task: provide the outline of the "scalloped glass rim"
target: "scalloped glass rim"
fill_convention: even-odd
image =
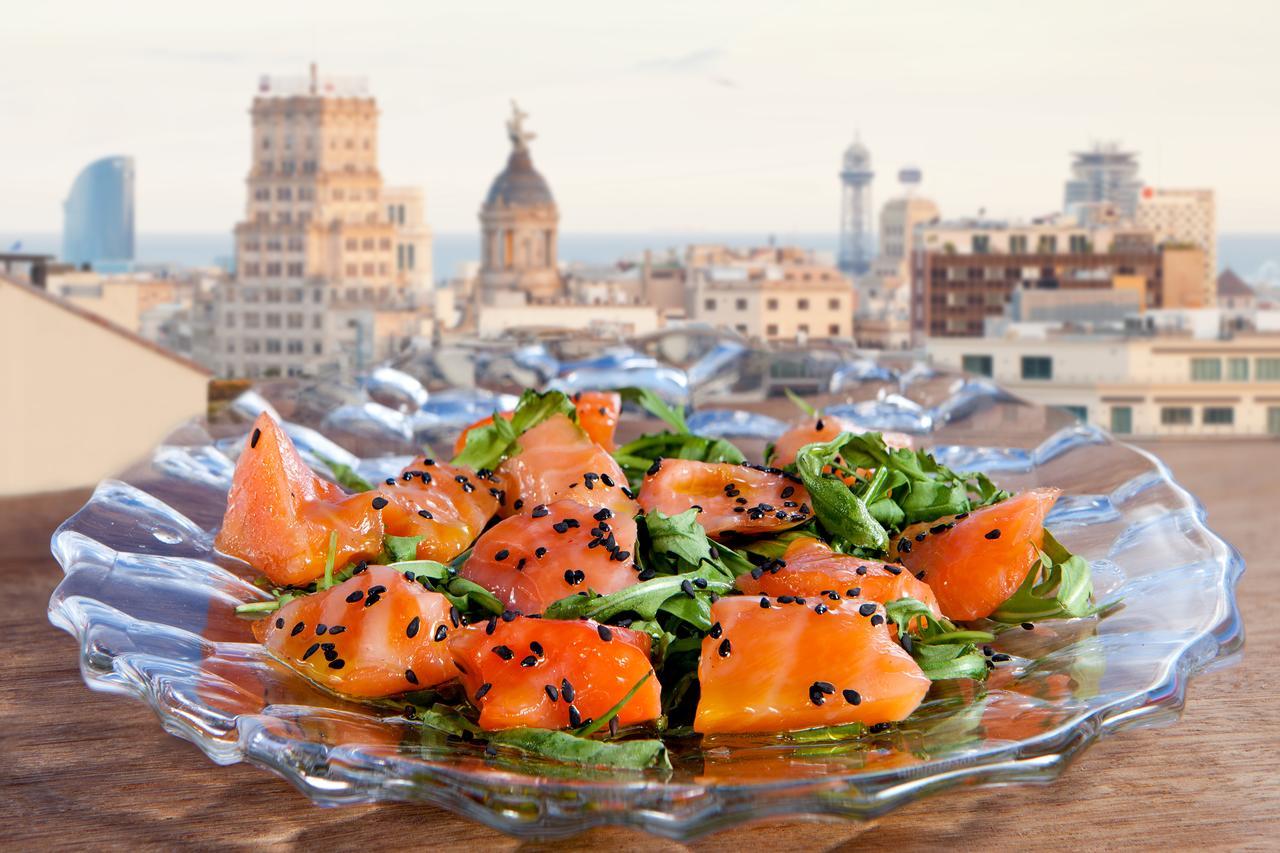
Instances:
[[[1009,686],[1015,695],[1069,670],[1074,685],[1085,647],[1100,680],[1096,696],[1029,699],[1026,712],[1049,708],[1051,724],[1029,735],[1000,739],[986,720],[962,732],[946,729],[941,715],[911,743],[930,744],[922,759],[901,743],[860,746],[859,757],[889,755],[883,765],[851,770],[848,755],[796,764],[795,748],[723,749],[730,780],[724,781],[702,775],[678,769],[671,777],[548,768],[523,760],[487,762],[461,746],[388,744],[389,732],[405,732],[405,725],[322,695],[235,632],[238,624],[223,617],[235,603],[263,597],[247,580],[247,567],[213,551],[211,533],[233,464],[228,457],[244,436],[213,442],[198,423],[184,429],[187,440],[160,447],[139,480],[146,490],[116,480],[102,483],[86,506],[56,531],[51,548],[67,574],[50,601],[49,620],[79,639],[82,676],[92,689],[127,694],[150,704],[166,730],[199,746],[216,763],[247,761],[283,776],[322,805],[383,801],[422,801],[439,805],[506,832],[526,837],[557,838],[604,824],[622,824],[679,840],[761,818],[805,815],[868,818],[953,785],[1052,781],[1081,750],[1106,733],[1177,718],[1190,676],[1230,661],[1244,641],[1234,590],[1244,567],[1238,552],[1206,528],[1203,508],[1154,456],[1084,425],[1060,429],[1032,450],[951,445],[934,448],[948,464],[1030,482],[1042,475],[1069,487],[1052,518],[1061,539],[1097,563],[1100,594],[1129,593],[1131,601],[1159,606],[1163,622],[1144,618],[1141,607],[1121,607],[1117,631],[1107,619],[1095,626],[1066,624],[1055,645],[1018,658]],[[727,411],[705,417],[700,429],[757,437],[763,428],[757,416]],[[802,771],[746,781],[732,778],[736,760],[746,754]],[[367,472],[396,465],[396,458],[351,459]],[[963,385],[937,408],[963,411]],[[1109,488],[1104,492],[1072,488],[1091,477]],[[194,521],[165,500],[197,508]],[[1115,470],[1127,474],[1119,483],[1107,479]]]

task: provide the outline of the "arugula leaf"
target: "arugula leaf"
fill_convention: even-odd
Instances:
[[[590,735],[609,724],[610,720],[617,716],[623,708],[646,682],[654,675],[651,668],[621,699],[598,719],[577,729],[574,734],[580,737],[585,737]]]
[[[374,489],[373,485],[362,477],[350,466],[332,460],[320,454],[316,454],[317,458],[328,467],[335,481],[346,489],[356,492],[365,492]]]
[[[988,672],[987,661],[975,645],[994,639],[994,635],[988,632],[958,629],[952,622],[944,617],[936,617],[926,605],[914,598],[906,597],[885,604],[886,615],[896,624],[903,645],[930,679],[939,680],[958,678],[985,679]]]
[[[678,433],[690,433],[682,410],[677,410],[669,405],[650,389],[635,387],[624,387],[615,389],[623,401],[638,405],[651,414],[667,423]]]
[[[438,703],[429,708],[416,710],[414,717],[426,726],[456,737],[461,737],[480,734],[482,730],[474,723],[461,714],[457,709],[443,704]]]
[[[861,498],[856,494],[839,478],[825,472],[826,468],[834,463],[842,447],[852,436],[848,433],[843,433],[831,442],[809,444],[798,452],[795,467],[809,494],[815,514],[826,531],[843,544],[854,547],[870,548],[882,551],[888,547],[888,535],[884,527],[874,518]]]
[[[705,578],[702,573],[690,572],[655,578],[604,596],[574,595],[558,600],[545,608],[544,617],[550,619],[565,619],[588,618],[605,621],[625,612],[636,613],[641,619],[654,620],[664,604],[674,597],[686,595],[683,584],[688,581],[695,597],[713,594],[725,595],[732,590],[732,583]],[[693,584],[696,579],[706,581],[706,587],[700,587]],[[702,631],[710,629],[709,623]]]
[[[1016,592],[989,617],[993,621],[1011,624],[1054,618],[1077,618],[1094,615],[1104,608],[1092,606],[1092,581],[1090,565],[1082,558],[1072,554],[1045,529],[1042,551]]]
[[[414,580],[425,577],[433,581],[446,581],[453,575],[449,567],[444,564],[431,560],[419,560],[410,558],[409,560],[392,562],[387,566],[404,575],[412,575]]]
[[[655,434],[646,434],[614,451],[613,456],[625,473],[633,489],[639,489],[646,474],[654,462],[661,459],[682,459],[715,463],[724,462],[737,464],[745,461],[745,457],[735,445],[725,439],[705,437],[686,432],[680,433],[664,432]]]
[[[436,587],[439,591],[464,613],[476,609],[487,611],[492,614],[501,615],[506,609],[504,604],[488,590],[482,586],[462,577],[451,577],[443,587]]]
[[[388,563],[411,561],[416,558],[418,544],[424,539],[425,535],[407,536],[401,536],[385,535],[383,544],[385,555],[389,558]]]
[[[332,530],[330,533],[323,578],[317,584],[317,589],[322,590],[331,588],[336,582],[333,576],[333,571],[336,558],[338,535],[338,530]]]
[[[789,388],[784,388],[784,392],[793,404],[802,412],[809,417],[818,417],[819,411],[811,405],[807,403],[804,399]]]
[[[656,509],[644,515],[643,521],[648,532],[652,550],[656,556],[661,556],[686,563],[690,568],[696,568],[705,561],[711,561],[713,557],[712,547],[704,529],[697,521],[698,509],[692,508],[671,517]]]
[[[488,734],[490,744],[571,764],[637,770],[652,768],[670,769],[670,762],[665,745],[659,739],[632,740],[611,742],[594,740],[567,732],[544,729],[518,728]]]
[[[572,401],[560,391],[537,392],[530,389],[522,394],[510,418],[496,412],[491,423],[471,430],[468,434],[463,450],[452,460],[452,464],[466,466],[476,470],[495,468],[501,461],[514,452],[519,436],[528,430],[557,414],[565,414],[576,421],[576,409]]]

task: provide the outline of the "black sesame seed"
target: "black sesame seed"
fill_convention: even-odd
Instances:
[[[538,661],[537,655],[529,655],[520,660],[520,666],[525,667],[531,667],[536,665]]]
[[[345,665],[345,661],[341,658],[329,662],[329,668],[337,670],[342,669]]]
[[[983,654],[987,656],[991,656],[994,652],[993,647],[989,645],[983,645],[982,650]]]
[[[581,715],[577,708],[570,704],[568,713],[570,725],[576,727],[582,725],[582,720]]]
[[[495,553],[494,558],[498,561],[502,561],[506,559],[509,555],[509,551],[506,549],[502,549]]]
[[[984,538],[991,540],[995,540],[999,539],[1001,535],[1001,531],[998,529],[994,529],[984,534]]]
[[[375,510],[381,510],[388,504],[388,500],[383,497],[379,496],[372,499],[372,505]]]
[[[548,552],[546,547],[537,547],[534,552],[536,558],[541,559]]]
[[[567,679],[562,679],[560,692],[562,696],[567,703],[573,703],[575,696],[575,692],[573,687]]]
[[[300,621],[291,629],[291,636],[296,636],[303,631],[305,627],[305,622]]]
[[[885,621],[884,617],[879,614],[874,614],[870,620],[870,624],[874,626],[878,626],[884,623]]]
[[[991,660],[994,662],[1006,662],[1011,660],[1011,656],[1007,654],[1001,653],[996,653],[991,656]]]
[[[364,592],[361,590],[355,590],[346,597],[346,601],[349,603],[355,603],[361,600],[364,596]]]
[[[828,607],[824,604],[820,603],[814,607],[815,613],[820,614],[824,614],[828,612]]]
[[[592,516],[596,521],[606,521],[612,518],[612,511],[607,508],[602,508]]]
[[[868,567],[864,565],[856,567],[855,573],[860,576],[865,576],[868,571]]]
[[[850,598],[855,598],[861,595],[861,587],[855,587],[850,589],[846,590],[846,596]]]
[[[418,678],[412,669],[407,669],[405,672],[405,677],[407,681],[414,685],[420,684]]]
[[[938,534],[945,531],[949,529],[947,524],[944,523],[942,524],[935,525],[929,528],[929,533],[934,534]]]
[[[330,626],[328,630],[328,635],[336,635],[345,632],[347,626],[338,625]]]
[[[608,487],[614,487],[615,484],[612,478],[606,473],[600,473],[600,479],[603,484]]]
[[[786,499],[791,498],[794,494],[795,490],[794,486],[789,485],[784,488],[780,494],[782,499]]]
[[[501,619],[505,622],[512,622],[520,615],[519,611],[508,609],[501,614]]]
[[[850,689],[846,689],[842,691],[842,695],[848,703],[855,706],[860,704],[862,700],[861,696],[856,690]]]
[[[513,504],[513,508],[517,511],[521,511],[525,502],[521,499],[517,499]]]
[[[261,431],[259,428],[255,428],[251,438],[250,446],[253,450],[259,441],[261,436]]]
[[[659,472],[661,465],[661,460],[656,458],[646,472],[646,475],[651,476],[656,474]]]
[[[434,641],[439,642],[444,641],[448,634],[448,630],[445,625],[441,624],[434,633],[433,638]]]
[[[514,653],[510,648],[505,645],[500,645],[492,648],[491,651],[505,661],[509,661],[513,659]]]
[[[615,716],[610,718],[608,726],[611,737],[616,737],[619,729],[619,725],[618,718]]]
[[[459,609],[455,606],[450,606],[450,619],[454,627],[456,628],[460,626],[460,622],[461,614]]]
[[[874,734],[882,733],[891,729],[892,724],[887,722],[874,723],[869,727],[869,731]]]
[[[708,633],[714,639],[719,639],[722,635],[723,630],[720,622],[717,622],[712,625]]]
[[[790,595],[782,595],[777,597],[779,603],[787,604],[792,603],[796,601],[795,597]]]
[[[954,516],[954,520],[958,521],[964,519],[968,517],[970,513],[964,512]]]
[[[1021,627],[1025,630],[1034,630],[1035,626],[1032,622],[1022,622]]]
[[[553,703],[559,700],[559,692],[555,686],[549,684],[544,686],[544,691]]]
[[[429,520],[433,520],[433,516],[431,512],[425,509],[423,509],[418,511],[418,515],[425,519]]]
[[[720,643],[717,650],[720,657],[724,658],[730,656],[732,649],[729,638],[724,638]]]
[[[553,528],[558,534],[562,534],[566,533],[569,527],[564,521],[560,521],[553,524]]]
[[[696,593],[693,585],[690,580],[686,578],[681,582],[680,587],[683,592],[690,597],[695,597]]]
[[[317,643],[313,643],[304,653],[301,657],[301,660],[305,661],[315,653],[321,646]]]
[[[406,635],[409,639],[415,637],[419,631],[421,622],[420,617],[415,616],[409,623],[406,629]]]
[[[532,641],[529,645],[530,650],[539,657],[544,657],[544,650],[541,644],[537,641]]]
[[[910,553],[912,545],[911,541],[905,538],[901,538],[898,544],[898,550],[903,553]]]
[[[858,609],[858,614],[865,617],[870,616],[876,612],[876,603],[869,602],[861,605]]]
[[[895,576],[900,575],[903,571],[901,567],[892,565],[886,565],[885,568],[890,574]]]
[[[767,609],[771,607],[769,600],[765,597],[760,597],[760,607],[763,609]]]
[[[612,640],[612,632],[606,625],[597,625],[597,632],[601,640],[608,642]]]
[[[481,700],[492,688],[492,684],[488,682],[484,682],[476,691],[474,695],[475,700]]]
[[[704,578],[699,577],[692,580],[695,587],[699,589],[706,589],[708,585],[708,581]]]
[[[278,629],[282,629],[285,623],[283,618],[277,618],[274,626]]]

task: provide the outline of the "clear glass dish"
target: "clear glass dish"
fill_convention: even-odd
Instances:
[[[520,837],[560,837],[603,824],[629,825],[672,838],[688,838],[750,820],[807,814],[866,818],[955,785],[1051,781],[1081,751],[1102,735],[1177,718],[1190,676],[1231,660],[1244,641],[1234,590],[1244,566],[1237,552],[1205,526],[1203,509],[1157,459],[1063,413],[1028,404],[985,382],[906,365],[896,370],[837,349],[760,352],[730,339],[666,335],[578,358],[542,344],[431,352],[370,373],[358,386],[298,382],[261,385],[236,399],[211,421],[192,422],[176,432],[145,464],[99,486],[89,503],[56,531],[51,548],[67,574],[50,601],[50,620],[79,639],[83,676],[90,687],[147,701],[167,731],[193,742],[218,764],[247,761],[280,774],[321,805],[404,800],[431,802]],[[779,388],[793,387],[866,427],[910,432],[954,468],[983,470],[1012,489],[1054,484],[1066,492],[1049,519],[1057,538],[1093,562],[1097,599],[1123,601],[1104,618],[1042,623],[1033,631],[1007,631],[994,645],[1014,657],[985,687],[966,682],[939,683],[916,715],[889,731],[842,741],[800,744],[781,737],[719,737],[675,745],[672,771],[589,770],[531,758],[485,755],[482,748],[415,726],[393,712],[345,701],[319,690],[267,654],[232,608],[260,597],[250,568],[212,548],[235,460],[252,416],[267,405],[290,420],[290,434],[310,461],[318,454],[353,466],[372,479],[395,471],[426,441],[438,445],[526,383],[569,388],[645,384],[695,407],[691,426],[759,448],[796,413]],[[628,414],[623,429],[635,433],[655,425]]]

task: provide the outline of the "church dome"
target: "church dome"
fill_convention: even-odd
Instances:
[[[505,168],[494,180],[485,199],[485,207],[525,207],[554,206],[554,199],[547,183],[541,174],[534,168],[527,148],[519,147],[512,151]]]

